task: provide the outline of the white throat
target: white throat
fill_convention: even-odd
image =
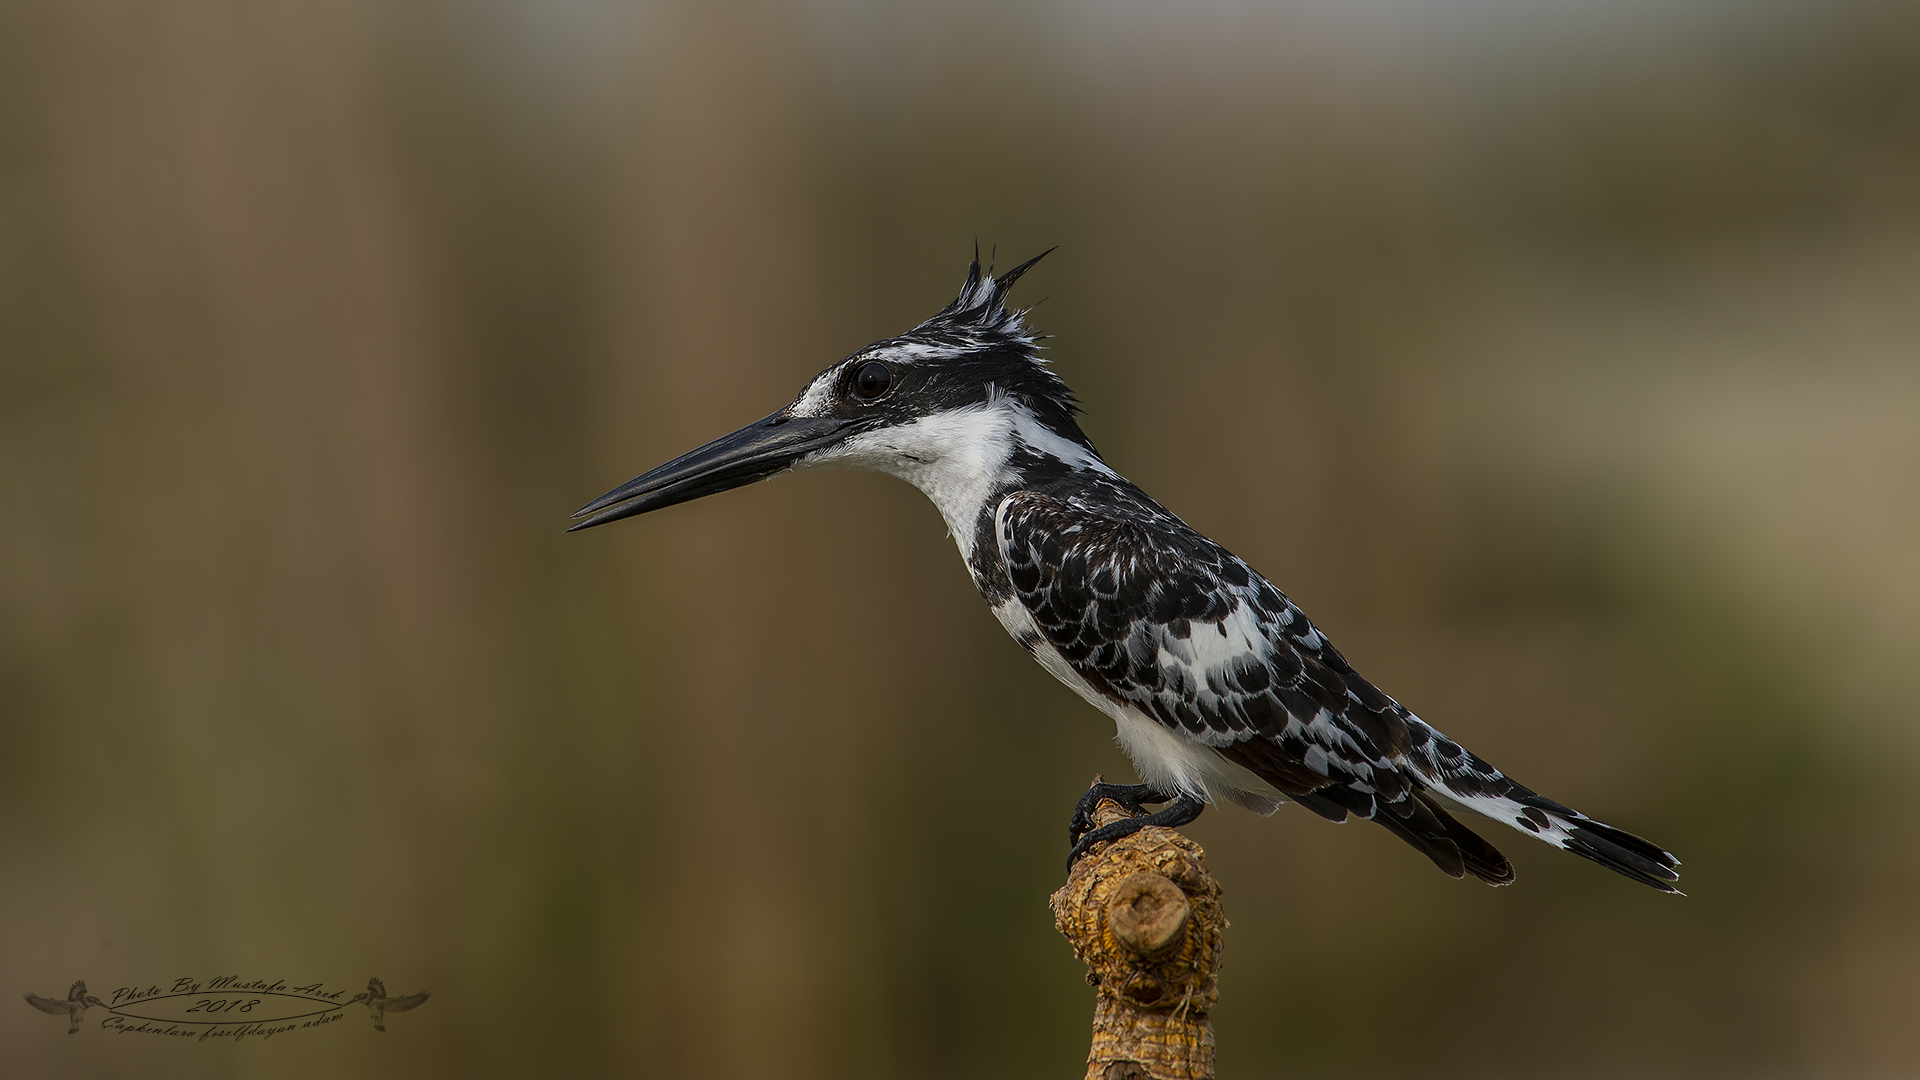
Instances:
[[[904,479],[926,494],[941,513],[964,558],[971,560],[978,522],[991,495],[1023,479],[1011,462],[1016,447],[1057,459],[1067,465],[1112,476],[1112,471],[1086,448],[1047,429],[1024,405],[997,395],[986,402],[935,413],[904,424],[864,432],[842,444],[803,459],[794,468],[838,468],[877,471]]]

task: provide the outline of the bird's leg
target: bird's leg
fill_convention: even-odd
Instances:
[[[1157,793],[1148,784],[1126,785],[1106,783],[1097,779],[1077,803],[1069,824],[1069,844],[1076,844],[1085,833],[1094,828],[1094,812],[1101,800],[1112,800],[1132,812],[1138,812],[1144,803],[1168,801],[1174,797]]]
[[[1206,804],[1199,799],[1183,794],[1173,798],[1167,807],[1143,817],[1128,818],[1089,830],[1083,830],[1075,839],[1068,860],[1068,869],[1095,844],[1120,839],[1149,826],[1175,828],[1188,824],[1199,817]],[[1141,801],[1168,801],[1167,797],[1148,792],[1145,797],[1135,796],[1135,801],[1127,806],[1136,810]],[[1134,789],[1110,784],[1122,792],[1129,792]],[[1122,801],[1110,794],[1099,797]]]

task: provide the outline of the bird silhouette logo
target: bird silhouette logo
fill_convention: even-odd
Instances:
[[[91,1006],[107,1007],[99,998],[88,994],[85,982],[81,980],[73,983],[65,1000],[50,998],[31,993],[24,995],[27,1002],[41,1011],[52,1014],[64,1014],[69,1017],[70,1025],[68,1033],[72,1034],[78,1031],[83,1013]]]
[[[375,1029],[385,1032],[384,1016],[388,1011],[399,1012],[414,1009],[428,999],[429,993],[424,991],[403,997],[388,997],[383,982],[376,977],[369,979],[367,992],[355,995],[348,1003],[362,1003],[368,1006]]]

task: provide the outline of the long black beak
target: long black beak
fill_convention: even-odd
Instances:
[[[724,491],[771,476],[793,466],[801,457],[839,441],[853,424],[833,417],[792,417],[782,410],[651,470],[601,496],[571,516],[585,519],[567,529],[570,533]]]

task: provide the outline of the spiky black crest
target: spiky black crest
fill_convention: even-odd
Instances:
[[[997,277],[993,275],[991,262],[983,273],[977,245],[965,282],[957,298],[915,331],[942,329],[960,332],[977,341],[995,336],[1016,340],[1029,345],[1040,340],[1023,325],[1024,310],[1007,308],[1006,299],[1012,287],[1023,274],[1057,248],[1050,248]]]
[[[1080,409],[1072,393],[1039,355],[1040,336],[1029,329],[1023,320],[1027,310],[1008,307],[1008,294],[1019,278],[1055,248],[1050,249],[994,277],[991,263],[983,270],[977,246],[960,294],[936,315],[894,340],[939,348],[947,353],[928,374],[936,381],[962,386],[991,385],[995,391],[1021,399],[1041,422],[1064,436],[1086,444],[1075,418]]]

